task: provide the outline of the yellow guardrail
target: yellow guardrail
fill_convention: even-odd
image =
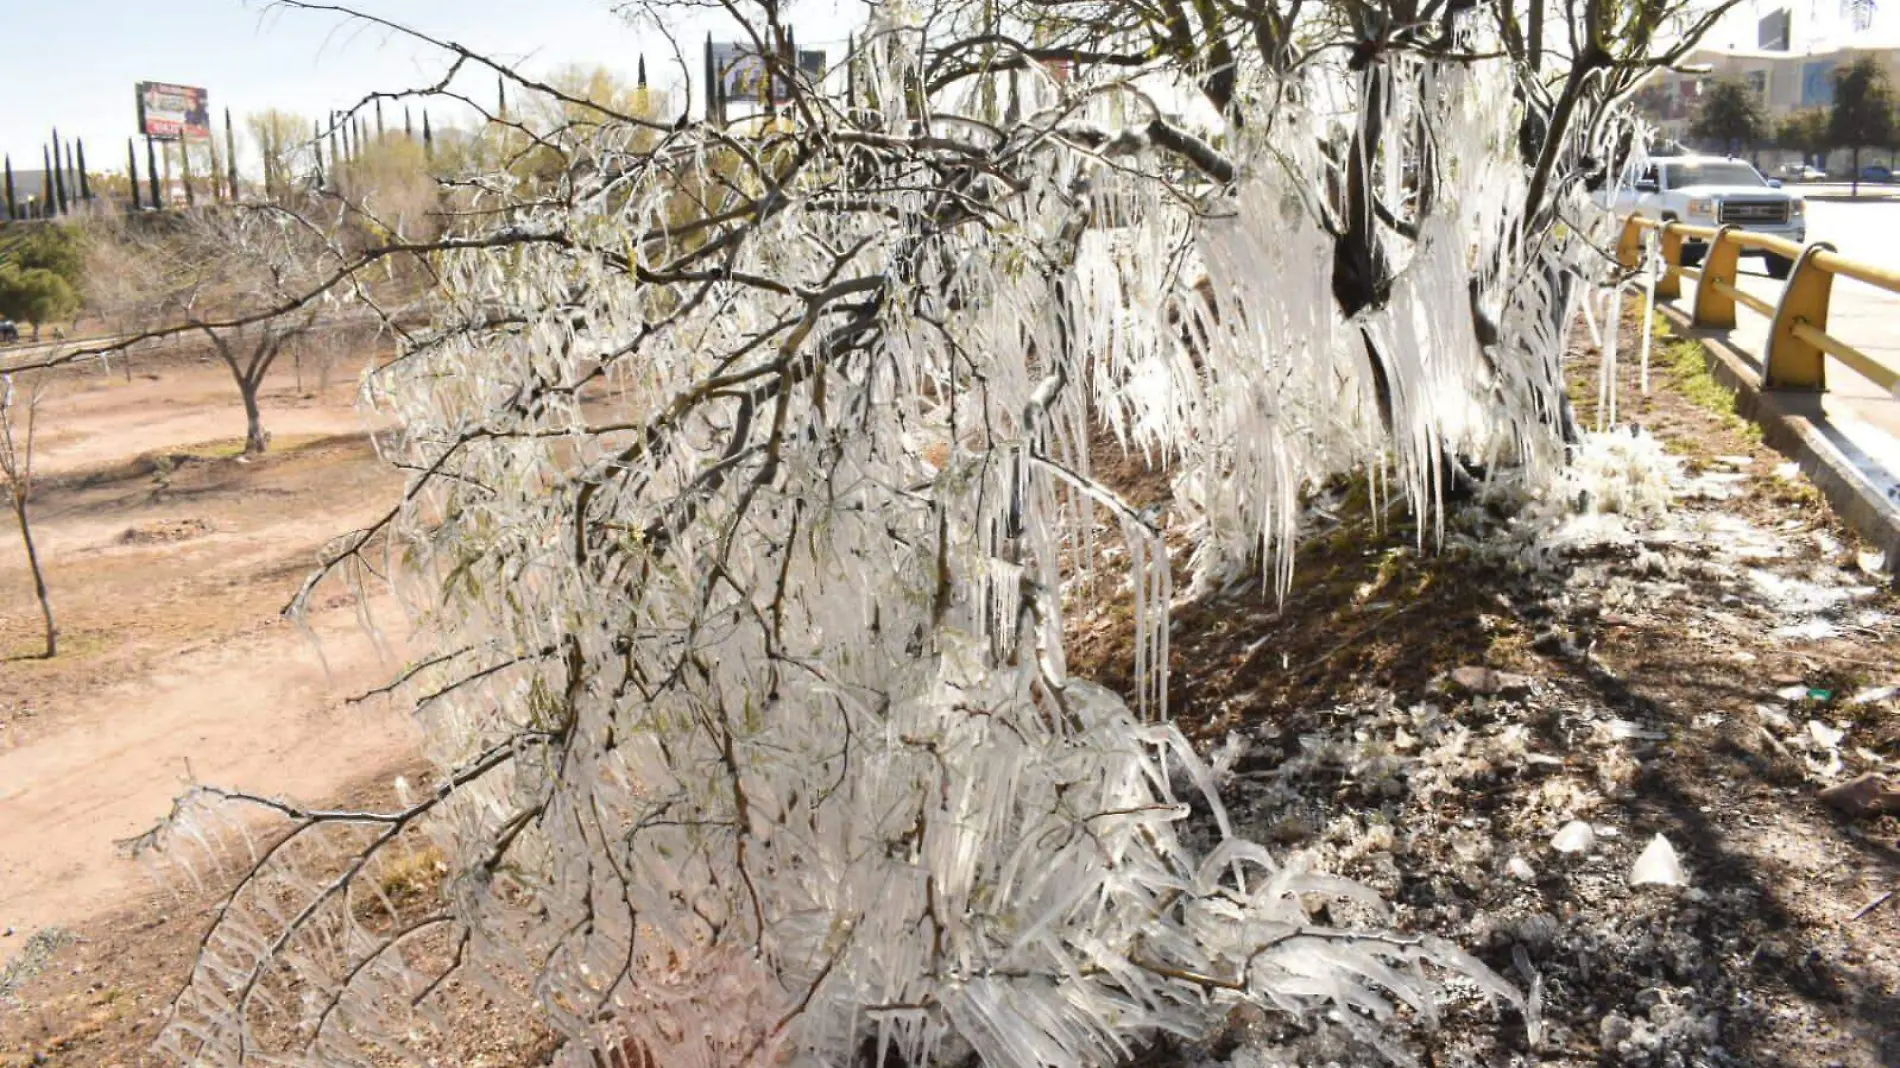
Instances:
[[[1772,326],[1763,360],[1764,389],[1825,390],[1825,356],[1832,356],[1885,390],[1900,391],[1900,373],[1827,331],[1829,304],[1834,278],[1845,277],[1900,294],[1900,272],[1844,258],[1823,242],[1806,245],[1730,225],[1712,227],[1660,221],[1633,215],[1627,217],[1616,248],[1620,264],[1632,270],[1645,266],[1648,231],[1656,231],[1661,265],[1654,287],[1657,299],[1679,298],[1683,277],[1698,280],[1692,320],[1695,327],[1733,329],[1738,302],[1771,319]],[[1738,263],[1742,251],[1768,252],[1794,263],[1778,303],[1772,304],[1736,287]],[[1682,266],[1682,249],[1687,241],[1708,242],[1700,269]]]

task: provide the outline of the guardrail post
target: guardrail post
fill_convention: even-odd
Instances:
[[[1675,223],[1664,223],[1659,232],[1659,256],[1662,272],[1656,283],[1655,295],[1659,299],[1675,299],[1681,297],[1682,277],[1679,272],[1683,242],[1683,238]]]
[[[1801,323],[1825,334],[1827,327],[1833,274],[1812,263],[1817,253],[1834,249],[1830,244],[1817,242],[1806,247],[1792,270],[1776,310],[1763,359],[1764,389],[1825,391],[1825,353],[1818,347],[1796,335],[1794,327]]]
[[[1737,228],[1731,224],[1719,228],[1705,256],[1697,286],[1693,318],[1693,326],[1705,329],[1733,329],[1736,324],[1735,301],[1718,290],[1718,284],[1736,285],[1740,249],[1731,236]]]
[[[1629,270],[1639,270],[1645,266],[1643,254],[1645,250],[1644,232],[1646,220],[1633,213],[1626,217],[1617,245],[1617,256],[1620,266]]]

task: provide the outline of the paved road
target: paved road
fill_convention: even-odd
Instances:
[[[1854,457],[1872,483],[1900,495],[1900,398],[1829,358],[1825,370],[1828,392],[1823,402],[1831,436],[1842,451]],[[1882,265],[1900,265],[1900,200],[1809,203],[1809,240],[1830,243],[1843,255]],[[1848,279],[1836,279],[1831,295],[1828,331],[1890,367],[1900,368],[1900,296]],[[1769,321],[1746,307],[1737,307],[1737,328],[1729,334],[1730,342],[1759,363],[1769,331]],[[1774,305],[1779,300],[1783,285],[1760,274],[1758,260],[1744,259],[1740,288]],[[1676,305],[1685,309],[1693,307],[1695,284],[1690,282]]]
[[[1809,240],[1832,244],[1840,254],[1877,264],[1900,265],[1900,201],[1875,202],[1817,202],[1810,204]],[[1829,332],[1892,367],[1900,367],[1900,296],[1850,279],[1836,279],[1830,299]],[[1852,372],[1838,362],[1829,359],[1826,370],[1830,391],[1851,399],[1859,416],[1900,438],[1900,399]],[[1751,353],[1760,354],[1767,322],[1745,309],[1738,309],[1738,333]],[[1748,277],[1740,287],[1774,304],[1780,297],[1782,284],[1763,277]]]

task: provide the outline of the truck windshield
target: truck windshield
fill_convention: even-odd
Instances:
[[[1744,163],[1712,162],[1670,164],[1665,167],[1667,187],[1673,189],[1704,185],[1761,187],[1767,184],[1753,168]]]

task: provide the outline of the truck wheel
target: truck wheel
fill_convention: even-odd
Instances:
[[[1794,260],[1771,253],[1762,253],[1766,272],[1771,279],[1784,280],[1789,277],[1795,264]]]

